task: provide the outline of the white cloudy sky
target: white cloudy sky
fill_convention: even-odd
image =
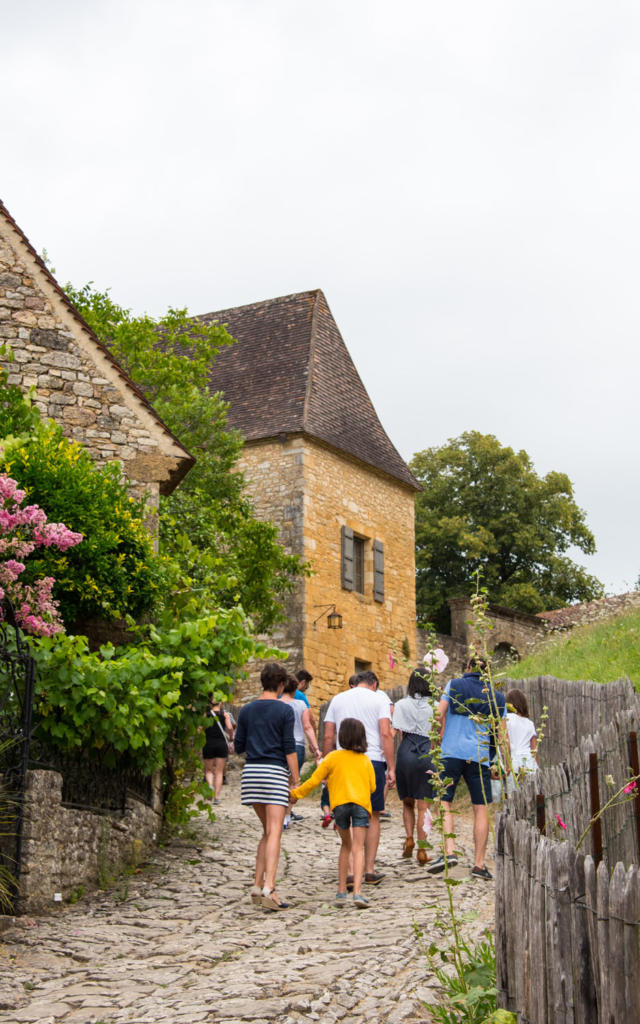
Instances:
[[[321,286],[389,435],[405,457],[470,429],[496,434],[502,443],[527,450],[541,474],[553,469],[568,472],[598,542],[598,555],[584,562],[614,593],[633,585],[640,572],[639,492],[635,400],[638,378],[640,205],[640,9],[635,2],[582,0],[394,0],[180,0],[3,0],[0,37],[1,197],[38,250],[47,249],[60,280],[109,287],[119,303],[157,315],[173,304],[199,313]]]

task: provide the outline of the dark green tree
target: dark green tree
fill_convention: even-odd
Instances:
[[[571,482],[565,474],[552,471],[542,478],[537,474],[527,453],[501,445],[495,436],[472,431],[439,446],[415,454],[410,467],[424,488],[416,500],[416,552],[418,617],[422,622],[432,622],[443,632],[449,629],[448,597],[468,595],[474,584],[474,574],[480,571],[491,602],[532,613],[602,596],[603,585],[565,554],[572,545],[589,554],[595,552],[595,540],[585,521],[585,514],[575,503]]]
[[[257,631],[267,631],[283,617],[283,601],[305,568],[299,558],[287,554],[279,543],[275,525],[259,520],[245,490],[245,481],[237,466],[243,443],[242,435],[227,426],[227,404],[221,394],[210,391],[209,370],[221,348],[234,342],[222,326],[203,323],[189,316],[185,310],[171,309],[160,319],[134,315],[116,304],[107,292],[97,292],[90,284],[79,290],[67,284],[66,293],[101,341],[106,345],[179,440],[195,455],[197,462],[174,494],[160,502],[161,549],[183,568],[185,587],[177,599],[187,603],[197,593],[199,605],[230,607],[239,603],[252,618]]]

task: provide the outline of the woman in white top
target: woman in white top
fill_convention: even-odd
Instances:
[[[509,742],[511,763],[510,771],[507,775],[507,794],[514,793],[516,786],[516,780],[527,774],[535,772],[537,768],[537,737],[535,725],[529,717],[528,701],[525,695],[520,689],[512,689],[506,693],[507,709],[506,723]]]
[[[415,845],[413,832],[416,827],[419,845],[417,856],[418,863],[426,864],[429,859],[426,849],[419,844],[427,840],[427,801],[434,799],[430,773],[433,768],[429,755],[431,744],[430,740],[434,709],[429,678],[431,673],[425,669],[417,669],[412,672],[407,689],[407,696],[395,703],[393,715],[393,729],[402,733],[402,740],[396,756],[396,783],[398,794],[403,802],[403,819],[406,835],[402,856],[410,859]]]

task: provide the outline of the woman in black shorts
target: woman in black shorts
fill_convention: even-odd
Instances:
[[[243,805],[251,805],[260,820],[263,832],[257,848],[254,883],[251,893],[252,902],[272,910],[281,910],[288,906],[275,892],[275,884],[284,818],[289,802],[289,772],[294,786],[299,785],[299,772],[294,735],[294,714],[289,705],[279,700],[287,678],[287,671],[275,662],[265,664],[261,673],[262,695],[242,708],[238,717],[235,739],[236,753],[246,753],[241,785],[241,801]]]
[[[417,861],[424,866],[429,859],[426,849],[422,844],[427,841],[427,802],[433,799],[434,793],[431,781],[432,763],[429,757],[434,706],[427,670],[416,669],[411,675],[407,689],[407,696],[394,704],[393,728],[402,733],[402,739],[396,755],[396,783],[398,795],[403,800],[403,821],[406,835],[402,856],[411,859],[415,843],[413,838],[416,829],[419,846],[417,853]]]
[[[209,694],[209,706],[204,716],[209,722],[205,730],[206,739],[202,752],[205,780],[214,791],[214,803],[218,805],[223,782],[225,764],[229,751],[229,744],[233,737],[233,726],[229,715],[223,710],[221,702],[213,700],[213,694]]]

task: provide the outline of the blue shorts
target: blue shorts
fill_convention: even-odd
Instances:
[[[447,757],[443,759],[442,774],[443,778],[450,778],[452,782],[440,799],[448,803],[452,802],[460,777],[463,777],[467,785],[471,798],[471,802],[475,805],[492,803],[491,775],[489,765],[453,757]]]
[[[376,788],[374,792],[371,796],[372,810],[375,812],[383,811],[385,806],[385,796],[386,774],[387,767],[385,761],[372,761],[375,775],[376,784]]]
[[[350,802],[336,806],[333,810],[335,823],[340,830],[348,830],[351,826],[368,828],[370,817],[368,812],[365,808],[358,804]]]

